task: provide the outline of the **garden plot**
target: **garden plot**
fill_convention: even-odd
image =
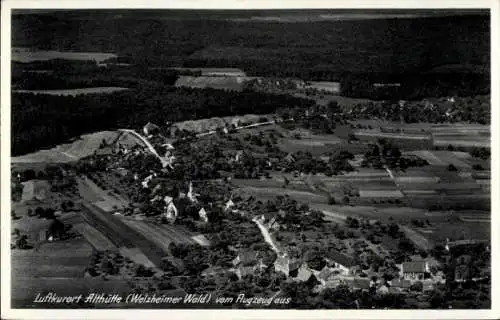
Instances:
[[[73,226],[73,228],[85,237],[86,239],[96,250],[100,251],[113,250],[117,247],[105,236],[99,231],[86,223],[80,223]]]
[[[143,221],[139,221],[131,220],[125,218],[121,220],[127,225],[135,230],[151,241],[165,252],[169,252],[169,247],[170,243],[194,243],[193,239],[178,232],[172,227],[167,228],[163,225],[154,224]]]
[[[32,249],[26,250],[18,250],[16,249],[12,251],[12,275],[15,277],[45,277],[68,278],[83,277],[87,265],[88,265],[90,256],[93,250],[91,246],[83,239],[72,239],[72,240],[44,243]]]
[[[472,166],[470,164],[464,161],[458,157],[452,152],[448,151],[433,151],[432,153],[437,157],[443,162],[446,163],[451,164],[458,168],[463,168],[468,169]]]
[[[359,194],[361,198],[402,198],[405,196],[398,190],[367,190],[359,189]]]
[[[444,166],[448,164],[438,157],[432,152],[427,150],[416,150],[418,151],[413,151],[407,154],[412,154],[417,156],[427,161],[430,165],[437,166]]]
[[[136,248],[119,247],[119,251],[123,256],[127,257],[137,264],[141,264],[148,268],[150,268],[154,270],[158,270],[158,269],[154,263],[149,260],[146,256],[140,249]]]

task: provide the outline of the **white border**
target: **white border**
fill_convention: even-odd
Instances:
[[[93,0],[84,2],[63,0],[4,0],[1,4],[2,8],[1,13],[1,120],[0,124],[1,134],[1,180],[1,223],[1,276],[1,319],[135,319],[140,317],[160,319],[171,318],[240,319],[254,318],[259,319],[277,318],[282,319],[329,319],[333,318],[344,319],[385,319],[389,318],[406,319],[475,319],[484,318],[493,319],[500,318],[500,310],[497,305],[500,300],[500,278],[497,273],[499,262],[499,219],[496,211],[499,207],[498,173],[500,168],[498,142],[500,138],[499,113],[499,67],[498,63],[499,51],[499,0],[398,0],[373,2],[365,0],[290,0],[286,1],[268,0],[213,0],[209,2],[205,0],[151,1],[121,1],[113,0],[99,1]],[[379,9],[389,9],[464,8],[491,8],[491,62],[492,70],[491,77],[492,121],[491,125],[492,157],[492,216],[491,220],[492,232],[492,310],[351,310],[221,310],[141,310],[137,309],[117,310],[90,310],[84,309],[62,310],[32,309],[10,309],[10,83],[10,17],[11,9],[24,9],[80,8],[139,9],[153,8],[164,9],[321,9],[337,8],[342,9],[370,8]]]

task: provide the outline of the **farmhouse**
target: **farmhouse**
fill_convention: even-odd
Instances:
[[[403,279],[404,280],[397,279],[395,279],[390,281],[390,286],[391,284],[390,290],[391,294],[393,292],[400,292],[404,290],[408,290],[411,286],[411,281]]]
[[[368,291],[370,288],[370,280],[365,278],[356,278],[352,279],[347,279],[343,281],[353,290],[355,290]]]
[[[150,136],[156,134],[160,131],[160,127],[150,122],[149,122],[143,127],[143,131],[146,136]]]
[[[188,199],[193,203],[197,203],[199,201],[195,198],[200,195],[198,194],[193,192],[193,186],[191,181],[189,184],[189,189],[187,195]]]
[[[48,196],[50,192],[50,186],[48,181],[40,180],[30,180],[22,183],[23,187],[22,200],[24,202],[33,202],[44,201]]]
[[[231,210],[234,205],[235,205],[233,201],[231,200],[233,199],[229,199],[226,203],[225,205],[225,209],[223,210],[227,211]]]
[[[164,217],[170,222],[174,222],[178,215],[178,211],[176,207],[173,202],[173,198],[169,197],[170,196],[165,196],[164,200],[166,205],[164,207],[164,211],[162,215]]]
[[[274,263],[275,271],[284,273],[286,277],[293,277],[297,275],[298,274],[298,270],[301,264],[297,259],[290,259],[286,253],[281,255],[276,259]]]
[[[420,280],[424,278],[425,274],[426,274],[430,273],[429,264],[425,261],[418,261],[414,262],[404,262],[401,266],[401,274],[405,280]]]
[[[164,270],[168,270],[174,273],[178,274],[183,272],[185,268],[183,260],[181,259],[176,258],[172,256],[166,256],[161,259],[161,263],[163,271]]]
[[[391,291],[389,291],[389,287],[387,285],[383,284],[379,286],[376,290],[377,293],[380,294],[385,295],[383,294],[387,294]]]
[[[355,265],[354,259],[335,250],[330,250],[326,255],[326,257],[327,265],[332,268],[340,270],[342,274],[346,275],[351,274],[352,274],[354,269]]]
[[[206,210],[203,208],[201,208],[198,213],[201,220],[206,223],[209,221],[208,218]]]
[[[225,269],[219,266],[213,266],[206,269],[201,272],[201,276],[206,278],[213,277],[218,277],[226,274],[227,273]]]
[[[462,282],[466,281],[469,277],[469,266],[465,265],[458,265],[455,269],[454,280],[457,282]]]
[[[65,227],[63,223],[57,219],[54,219],[53,221],[46,232],[46,238],[49,242],[50,241],[61,239],[64,235],[65,231]]]
[[[240,280],[241,279],[246,276],[248,275],[252,275],[253,274],[255,270],[253,266],[250,266],[238,265],[236,269],[234,271]]]
[[[334,270],[336,269],[326,266],[318,273],[317,278],[321,283],[323,285],[325,285],[334,278],[338,273],[339,272]]]
[[[235,266],[242,264],[244,265],[248,265],[256,263],[257,259],[258,252],[251,250],[243,250],[238,253],[238,254],[236,258],[232,260],[232,264]]]
[[[298,270],[297,275],[294,279],[296,281],[300,282],[304,282],[307,286],[311,286],[311,287],[321,283],[307,266],[304,262]]]
[[[291,163],[295,161],[295,159],[292,154],[293,153],[289,153],[284,159],[288,162]]]

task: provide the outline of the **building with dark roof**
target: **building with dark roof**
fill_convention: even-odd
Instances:
[[[354,259],[351,257],[341,253],[335,250],[331,250],[327,252],[325,260],[326,260],[328,266],[333,268],[338,269],[344,274],[350,274],[354,271],[353,270],[356,265]]]
[[[404,279],[409,280],[419,280],[423,279],[426,273],[430,273],[429,264],[425,261],[417,261],[413,262],[404,262],[401,266],[401,273]]]

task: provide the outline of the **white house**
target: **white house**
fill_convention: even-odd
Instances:
[[[419,280],[423,279],[426,273],[430,273],[430,270],[428,262],[424,261],[418,261],[414,262],[404,262],[401,266],[401,274],[405,280]]]
[[[193,188],[192,183],[191,181],[189,184],[189,189],[187,195],[188,198],[191,202],[196,203],[199,201],[195,198],[200,195],[198,194],[193,192]]]
[[[206,224],[209,220],[208,219],[207,213],[204,208],[201,208],[199,211],[199,216]]]
[[[225,207],[225,211],[227,211],[231,209],[235,205],[233,201],[231,200],[233,199],[230,199],[226,202]]]
[[[144,126],[143,131],[146,136],[150,136],[158,132],[159,132],[160,128],[156,125],[150,122],[149,122]]]
[[[169,222],[173,223],[178,215],[178,211],[173,202],[171,202],[166,206],[164,207],[164,211],[163,215]]]
[[[149,186],[149,182],[153,179],[153,175],[152,174],[148,176],[142,181],[142,184],[143,188],[148,188]]]
[[[172,203],[173,199],[173,198],[169,196],[165,196],[164,199],[164,201],[167,206],[171,203]]]

